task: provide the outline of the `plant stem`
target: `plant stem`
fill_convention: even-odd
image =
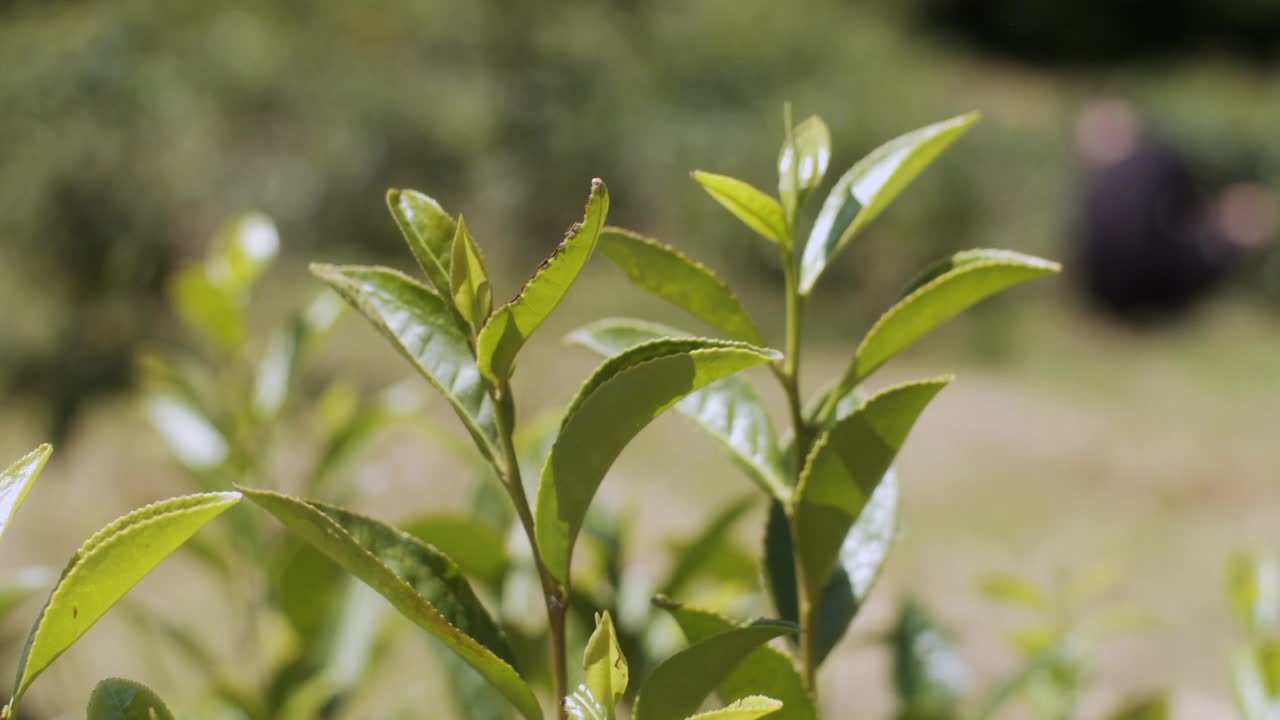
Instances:
[[[803,414],[799,380],[801,326],[803,315],[803,298],[798,291],[796,254],[789,250],[784,253],[786,304],[786,340],[785,353],[779,377],[787,397],[793,432],[793,489],[798,487],[800,474],[812,443],[812,429]],[[817,703],[816,671],[817,667],[816,637],[816,606],[809,592],[806,571],[800,549],[795,498],[793,494],[785,506],[791,532],[795,568],[799,621],[801,626],[800,653],[801,671],[805,687]]]
[[[494,403],[503,455],[501,465],[497,468],[514,506],[529,544],[539,574],[547,615],[550,638],[556,709],[556,717],[565,720],[564,699],[568,695],[566,627],[565,621],[569,604],[568,587],[562,587],[546,568],[536,537],[535,521],[524,485],[513,439],[514,423],[509,383],[503,382],[495,391]]]

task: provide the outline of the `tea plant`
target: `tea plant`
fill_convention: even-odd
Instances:
[[[661,597],[658,604],[675,618],[692,645],[652,669],[632,712],[637,720],[677,720],[693,715],[712,691],[729,700],[763,694],[762,709],[779,717],[817,717],[816,672],[861,608],[887,554],[896,526],[899,485],[891,467],[914,422],[948,378],[903,383],[863,398],[862,387],[874,371],[948,319],[992,294],[1059,269],[1054,263],[1007,251],[962,252],[926,270],[867,334],[841,379],[806,404],[798,377],[804,305],[830,261],[930,163],[972,125],[977,115],[962,116],[907,134],[874,151],[836,182],[803,245],[797,242],[799,214],[821,183],[830,160],[829,131],[816,116],[792,129],[789,115],[780,159],[778,200],[737,179],[701,172],[693,174],[715,199],[780,250],[786,282],[786,352],[768,350],[756,325],[722,279],[673,248],[628,231],[605,227],[610,198],[602,181],[594,180],[582,219],[513,300],[496,308],[484,255],[461,217],[453,219],[428,197],[412,191],[391,191],[388,203],[428,284],[386,268],[316,265],[312,270],[369,320],[449,403],[510,500],[536,571],[546,613],[555,707],[559,716],[611,717],[626,682],[602,679],[596,663],[589,661],[587,690],[598,706],[569,694],[567,623],[575,598],[574,554],[596,492],[619,452],[656,416],[674,406],[724,444],[772,503],[765,552],[767,582],[782,622],[741,623]],[[526,718],[541,718],[542,709],[504,633],[450,557],[408,533],[334,505],[246,487],[245,495],[390,601],[398,610],[452,650]],[[639,286],[675,303],[729,338],[699,338],[635,320],[602,320],[573,333],[572,340],[609,356],[572,400],[550,442],[535,488],[519,460],[513,375],[521,348],[567,294],[597,246]],[[751,384],[735,373],[757,365],[768,365],[789,401],[790,437],[779,437]],[[798,669],[790,656],[766,643],[798,631]],[[587,651],[615,656],[616,639],[596,638]],[[597,632],[617,637],[603,614]]]
[[[151,571],[213,519],[238,503],[242,496],[237,492],[195,494],[157,502],[122,516],[91,536],[75,553],[55,584],[31,629],[19,660],[12,697],[0,712],[0,720],[21,719],[20,704],[33,682]],[[152,692],[128,680],[108,679],[96,686],[88,710],[88,720],[125,720],[148,717],[157,720],[172,720],[173,716]],[[51,453],[51,447],[44,444],[0,473],[0,538],[38,478]]]
[[[1231,559],[1228,576],[1228,595],[1245,642],[1231,657],[1231,678],[1242,720],[1268,720],[1280,716],[1280,567],[1273,557],[1240,552]]]
[[[382,427],[411,420],[418,401],[406,388],[393,388],[371,401],[341,377],[317,388],[309,366],[344,310],[341,299],[325,290],[275,328],[265,344],[254,342],[250,301],[277,254],[280,239],[269,218],[251,212],[229,222],[217,232],[205,256],[176,274],[171,293],[175,310],[197,342],[197,352],[154,352],[144,357],[143,409],[171,452],[201,490],[227,490],[236,484],[299,489],[309,496],[349,502],[361,496],[361,486],[343,477],[353,458]],[[153,631],[186,657],[213,692],[211,708],[261,720],[334,716],[350,702],[364,679],[375,673],[387,644],[378,642],[377,634],[353,629],[380,626],[382,605],[305,542],[272,534],[258,514],[235,514],[233,523],[197,544],[197,557],[223,594],[220,604],[238,609],[236,620],[245,625],[237,651],[245,658],[231,666],[220,659],[203,634],[180,622],[153,612],[134,612],[140,625]],[[302,472],[285,470],[301,458],[307,458]],[[280,461],[287,449],[290,463]]]

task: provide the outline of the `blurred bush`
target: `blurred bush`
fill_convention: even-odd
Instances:
[[[960,247],[1009,245],[1054,255],[1071,189],[1070,113],[1087,80],[1042,76],[974,57],[913,25],[912,4],[815,0],[801,7],[762,0],[568,2],[386,0],[357,4],[235,0],[191,5],[139,0],[111,3],[0,0],[0,305],[22,311],[0,314],[0,386],[48,398],[57,432],[89,393],[129,383],[133,347],[171,325],[161,302],[170,269],[196,251],[223,218],[254,207],[277,219],[286,251],[301,259],[376,260],[401,242],[384,214],[383,192],[394,185],[428,189],[449,209],[496,219],[473,228],[482,243],[499,248],[496,272],[540,258],[558,241],[590,177],[606,177],[617,198],[612,220],[693,248],[696,255],[738,274],[750,306],[754,290],[777,292],[777,275],[760,243],[730,222],[687,179],[687,171],[701,167],[770,185],[772,159],[755,149],[778,146],[782,100],[830,119],[838,155],[832,175],[899,130],[977,107],[988,122],[912,190],[911,211],[888,213],[833,272],[873,298],[867,308],[839,308],[852,336],[897,292],[912,268]],[[1280,149],[1252,153],[1280,115],[1280,100],[1259,100],[1259,71],[1195,67],[1117,81],[1149,88],[1150,104],[1202,137],[1228,138],[1272,166]],[[1254,107],[1245,130],[1227,110]],[[1209,87],[1212,103],[1190,95]]]

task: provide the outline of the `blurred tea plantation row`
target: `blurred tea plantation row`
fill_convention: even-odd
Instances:
[[[415,269],[385,202],[387,188],[419,188],[459,215],[484,250],[497,304],[507,301],[578,219],[590,178],[605,178],[612,200],[608,221],[669,243],[723,274],[772,347],[783,347],[783,275],[773,247],[724,213],[688,174],[706,168],[773,189],[784,102],[826,119],[834,150],[827,184],[881,142],[940,119],[978,109],[984,118],[834,261],[807,309],[806,393],[839,376],[854,345],[922,267],[966,248],[1008,248],[1062,261],[1065,272],[974,309],[887,367],[871,389],[952,370],[958,378],[922,418],[898,462],[903,508],[898,543],[873,596],[818,678],[828,717],[977,720],[1006,686],[1018,696],[994,717],[1102,720],[1124,703],[1168,692],[1175,718],[1274,718],[1239,694],[1245,656],[1264,697],[1280,696],[1278,572],[1265,558],[1280,551],[1274,367],[1280,355],[1280,257],[1265,243],[1202,303],[1158,323],[1114,323],[1082,297],[1076,237],[1086,173],[1076,119],[1099,98],[1125,97],[1150,129],[1189,153],[1209,190],[1240,180],[1275,187],[1280,177],[1280,75],[1275,60],[1280,13],[1264,2],[1093,2],[1038,8],[1011,0],[611,2],[380,0],[375,3],[0,1],[0,414],[0,467],[48,440],[57,450],[4,544],[0,673],[12,671],[40,597],[82,539],[134,506],[227,484],[181,452],[182,411],[155,399],[196,397],[235,429],[220,458],[289,492],[336,498],[378,518],[405,523],[433,509],[457,518],[481,512],[484,480],[451,413],[365,325],[325,299],[308,263],[373,263]],[[755,586],[767,509],[723,454],[672,413],[640,434],[604,483],[584,554],[615,614],[621,633],[653,621],[646,648],[624,647],[637,681],[647,662],[681,645],[680,630],[647,605],[649,595],[676,587],[712,606]],[[278,679],[261,697],[304,686],[313,647],[282,630],[276,610],[248,609],[293,546],[263,544],[240,507],[212,537],[238,547],[237,581],[222,584],[199,548],[167,562],[42,678],[24,709],[41,718],[78,717],[97,678],[142,678],[172,701],[244,690],[215,666]],[[688,325],[682,314],[631,288],[617,269],[597,258],[521,357],[518,390],[529,453],[566,404],[600,359],[558,340],[586,322],[617,313]],[[364,676],[341,717],[420,717],[402,708],[456,703],[455,664],[392,619],[357,650],[409,671]],[[183,278],[249,222],[277,256],[246,280],[236,343],[183,312]],[[532,575],[519,587],[486,587],[508,625],[536,636],[542,600]],[[716,517],[707,574],[691,580],[674,557],[702,540]],[[288,366],[297,384],[273,396],[268,369]],[[762,398],[776,418],[786,416],[786,397],[770,389]],[[190,635],[204,621],[227,630]],[[766,387],[768,370],[745,373]],[[512,548],[511,568],[530,563]]]

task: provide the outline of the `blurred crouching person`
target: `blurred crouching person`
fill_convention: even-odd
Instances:
[[[1084,165],[1085,176],[1075,232],[1077,274],[1090,300],[1100,309],[1123,320],[1136,321],[1174,317],[1219,286],[1272,236],[1277,216],[1275,200],[1264,187],[1251,183],[1232,184],[1211,195],[1206,191],[1191,159],[1176,146],[1145,131],[1133,107],[1122,100],[1105,100],[1090,105],[1076,118],[1075,142]]]

